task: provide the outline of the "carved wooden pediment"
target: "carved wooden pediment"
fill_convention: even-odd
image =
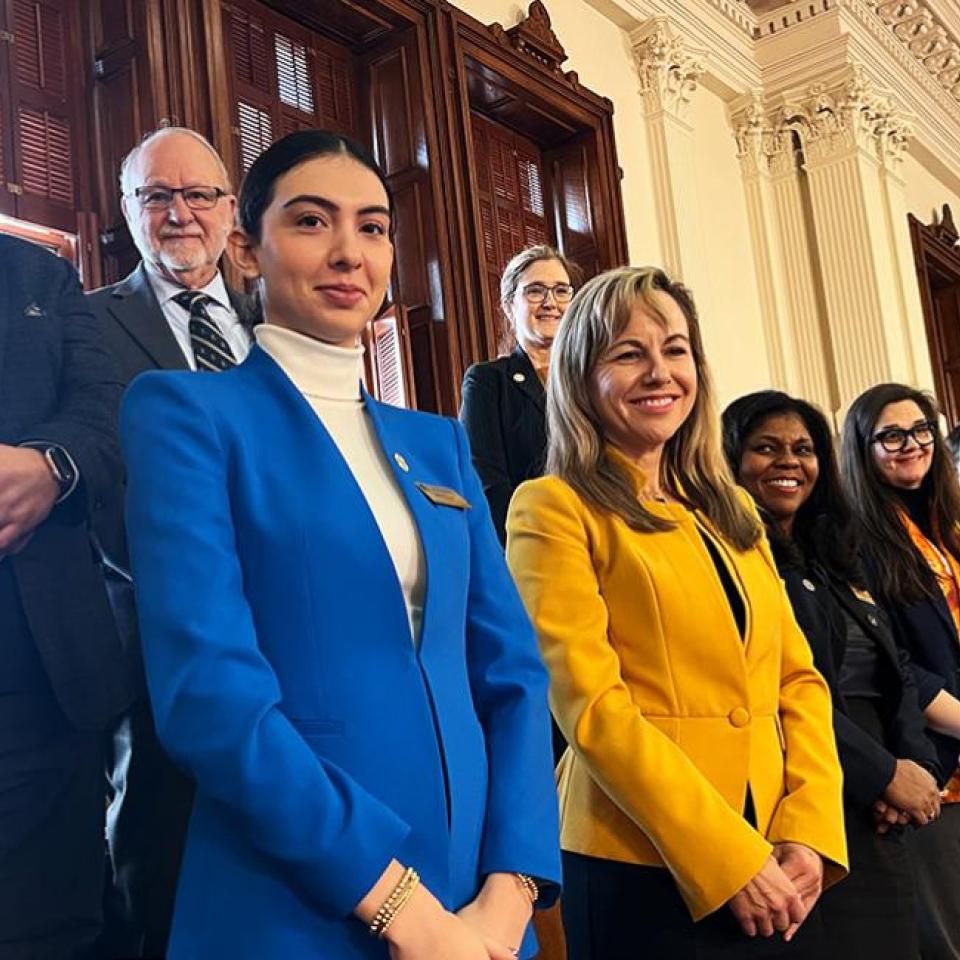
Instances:
[[[928,228],[933,232],[937,239],[946,245],[952,247],[956,245],[960,235],[954,221],[951,208],[948,203],[944,203],[942,209],[942,213],[938,223],[936,217]]]
[[[550,17],[545,6],[541,0],[532,0],[528,8],[527,16],[510,28],[504,28],[500,23],[493,23],[488,27],[499,43],[510,47],[532,59],[549,73],[561,75],[575,86],[578,82],[577,74],[572,71],[564,73],[561,66],[567,59],[567,54],[552,28]]]

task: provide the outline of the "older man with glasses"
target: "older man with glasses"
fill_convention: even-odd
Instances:
[[[124,386],[144,370],[190,368],[204,375],[225,370],[244,360],[250,347],[254,310],[249,299],[229,289],[218,266],[233,224],[236,202],[224,163],[209,142],[193,130],[171,126],[150,134],[125,157],[120,170],[121,204],[133,241],[143,259],[123,281],[90,293],[87,300],[100,322],[107,346],[117,362]],[[164,755],[156,739],[140,665],[131,599],[123,616],[133,672],[139,677],[141,696],[112,736],[110,770],[112,800],[108,816],[108,835],[113,882],[107,896],[103,954],[108,957],[160,957],[164,955],[184,839],[192,802],[192,784]],[[122,509],[122,485],[118,479],[116,500],[103,502],[96,513],[95,527],[106,564],[123,577],[127,562]]]

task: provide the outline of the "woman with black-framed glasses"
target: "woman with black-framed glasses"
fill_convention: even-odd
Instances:
[[[850,502],[858,521],[865,567],[871,591],[890,616],[897,641],[911,658],[920,701],[947,782],[942,794],[942,812],[939,821],[911,835],[909,844],[914,867],[922,953],[925,960],[960,957],[960,887],[950,879],[960,858],[960,657],[960,490],[948,450],[937,426],[937,409],[929,396],[907,385],[888,383],[869,388],[851,404],[843,429],[842,462]]]
[[[474,465],[480,475],[500,540],[505,544],[505,522],[510,499],[519,484],[542,474],[546,454],[545,385],[553,342],[574,292],[579,270],[557,250],[547,245],[535,245],[516,254],[508,263],[501,277],[499,304],[507,323],[500,345],[504,355],[492,361],[475,364],[467,370],[463,383],[460,416],[471,444]]]

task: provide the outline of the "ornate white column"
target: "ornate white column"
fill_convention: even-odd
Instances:
[[[890,97],[875,89],[859,66],[852,66],[833,79],[783,99],[779,127],[796,131],[801,141],[829,333],[840,404],[846,405],[867,386],[888,379],[916,380],[917,368],[911,342],[913,322],[903,245],[897,238],[902,202],[897,204],[897,194],[902,195],[902,184],[896,172],[911,129]]]
[[[692,128],[687,119],[688,106],[705,68],[701,56],[687,47],[667,18],[655,16],[631,34],[650,147],[653,182],[651,197],[656,206],[664,268],[672,275],[681,278],[695,289],[698,285],[694,272],[704,263],[693,161]]]
[[[800,156],[791,130],[778,126],[775,118],[764,108],[762,98],[756,92],[732,104],[730,116],[736,140],[743,178],[767,352],[773,386],[815,402],[828,412],[836,409],[836,395],[826,341],[808,220],[799,178]]]

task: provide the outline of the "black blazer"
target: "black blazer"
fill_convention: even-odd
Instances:
[[[123,652],[111,616],[101,571],[89,542],[89,520],[94,506],[108,498],[122,469],[115,429],[121,387],[72,265],[34,244],[0,235],[0,443],[11,445],[33,440],[49,441],[65,448],[78,466],[81,482],[73,494],[55,508],[21,553],[2,562],[11,563],[29,628],[61,708],[77,729],[100,730],[130,703],[132,691]]]
[[[893,776],[897,759],[913,760],[940,776],[936,754],[925,732],[925,724],[908,660],[897,647],[884,611],[874,604],[857,598],[847,585],[819,570],[815,572],[788,567],[781,570],[796,618],[811,647],[816,665],[829,685],[834,703],[834,726],[844,778],[844,790],[847,803],[856,808],[867,808],[879,797]],[[867,636],[875,642],[881,659],[884,693],[880,702],[885,731],[885,742],[881,744],[848,717],[845,699],[837,684],[847,642],[845,613],[855,620]]]
[[[500,540],[505,544],[507,510],[514,491],[525,480],[538,477],[543,473],[546,450],[545,390],[529,358],[518,346],[510,355],[491,361],[475,364],[468,369],[463,380],[460,417],[470,440],[474,465],[481,479]]]
[[[960,699],[960,642],[954,622],[945,599],[938,589],[929,598],[910,604],[893,601],[880,592],[876,568],[869,560],[865,563],[868,580],[891,621],[896,641],[910,657],[921,708],[925,709],[942,689]],[[949,777],[957,767],[960,740],[928,730],[928,735],[935,745],[944,776]]]

